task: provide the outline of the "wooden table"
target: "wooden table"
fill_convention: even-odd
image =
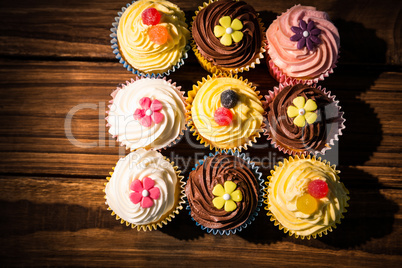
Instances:
[[[311,241],[296,239],[280,232],[263,212],[251,226],[238,234],[229,236],[214,236],[201,231],[184,211],[168,225],[160,230],[143,233],[123,226],[111,216],[104,203],[103,184],[108,173],[120,157],[126,154],[107,132],[104,119],[109,95],[117,85],[133,77],[115,58],[110,47],[109,29],[117,13],[127,1],[87,0],[22,0],[0,2],[0,83],[1,87],[0,172],[0,264],[7,266],[184,266],[188,267],[265,266],[375,266],[394,267],[402,264],[402,154],[402,38],[402,2],[386,0],[330,1],[325,0],[305,2],[329,13],[341,35],[342,50],[339,65],[333,74],[321,84],[336,94],[345,112],[346,128],[339,144],[338,164],[342,180],[350,191],[350,208],[340,226],[333,232],[323,238]],[[196,158],[208,153],[207,149],[190,147],[189,142],[197,143],[188,132],[181,142],[162,154],[174,159],[187,176]],[[207,75],[191,53],[183,68],[169,76],[187,91],[198,80]],[[264,137],[257,140],[260,146],[246,151],[262,166],[261,170],[266,177],[274,164],[285,156],[269,146]],[[274,1],[248,0],[261,15],[266,26],[279,14],[300,1]],[[262,64],[244,75],[264,93],[278,84],[269,76],[266,65]],[[203,1],[173,0],[185,10],[188,20]]]

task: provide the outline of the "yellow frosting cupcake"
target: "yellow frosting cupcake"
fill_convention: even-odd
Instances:
[[[185,14],[179,7],[169,1],[161,0],[141,0],[133,2],[124,12],[119,19],[116,35],[119,51],[123,60],[129,64],[134,70],[138,70],[142,74],[161,74],[169,71],[180,62],[186,53],[186,46],[190,37],[188,26],[185,22]],[[144,20],[144,13],[147,13],[151,8],[155,14],[147,14],[145,17],[152,18]]]
[[[265,208],[275,225],[279,225],[279,229],[283,229],[286,234],[288,231],[290,236],[294,234],[297,237],[310,239],[312,237],[321,236],[334,228],[339,224],[346,210],[349,192],[340,180],[335,165],[331,166],[329,162],[323,161],[319,158],[301,155],[301,157],[289,158],[275,166],[268,178],[265,203],[269,206]]]
[[[251,145],[260,135],[260,131],[262,131],[263,117],[264,110],[260,98],[259,93],[253,85],[241,77],[222,74],[204,79],[193,86],[193,90],[188,93],[188,104],[187,109],[188,123],[194,134],[201,143],[217,150],[241,149]]]

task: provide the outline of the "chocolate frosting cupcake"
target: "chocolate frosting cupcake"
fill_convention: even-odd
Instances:
[[[259,192],[259,184],[253,172],[246,162],[241,158],[232,155],[218,154],[217,155],[206,158],[204,162],[191,172],[185,188],[185,192],[191,209],[191,215],[194,220],[206,228],[225,230],[233,229],[242,225],[250,216],[255,210],[258,204]],[[218,209],[213,202],[216,197],[213,192],[217,184],[224,185],[226,181],[231,181],[237,185],[236,191],[240,190],[242,198],[240,202],[236,202],[236,209],[229,212],[222,208]]]
[[[332,97],[320,88],[303,84],[298,84],[294,85],[289,85],[280,90],[274,98],[268,104],[267,112],[268,126],[268,134],[273,141],[282,147],[290,150],[296,154],[314,152],[312,153],[320,152],[326,147],[328,147],[328,141],[334,138],[334,133],[338,133],[338,131],[343,125],[344,120],[337,104]],[[298,97],[302,97],[306,101],[311,100],[315,102],[317,108],[311,112],[317,115],[316,120],[301,127],[295,124],[295,118],[289,116],[288,110],[290,106],[294,106],[294,100]],[[305,112],[303,108],[301,112],[299,109],[299,114]]]
[[[209,4],[205,8],[201,9],[195,18],[192,27],[192,33],[194,40],[201,55],[206,59],[216,65],[226,68],[234,68],[244,66],[251,63],[259,55],[262,44],[262,33],[258,19],[258,15],[252,6],[248,5],[244,1],[220,0]],[[243,37],[241,41],[228,46],[223,45],[220,41],[214,34],[214,27],[219,24],[219,19],[225,16],[230,16],[231,20],[238,19],[242,22],[243,26],[241,30]]]

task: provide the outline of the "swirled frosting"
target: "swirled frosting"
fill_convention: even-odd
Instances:
[[[288,86],[282,89],[269,104],[267,111],[267,117],[269,125],[268,133],[273,140],[281,146],[297,152],[314,151],[321,151],[326,145],[329,139],[334,138],[329,136],[330,132],[328,129],[334,122],[338,128],[338,121],[342,120],[337,107],[332,107],[333,101],[320,89],[310,86],[301,84],[297,84],[293,86]],[[318,108],[317,110],[318,118],[314,124],[307,124],[303,127],[299,127],[292,122],[295,120],[287,115],[287,110],[290,105],[293,105],[292,101],[300,95],[306,99],[310,99],[316,102]]]
[[[268,42],[268,53],[274,64],[282,70],[287,76],[295,78],[302,78],[310,79],[319,77],[323,74],[335,67],[338,56],[340,44],[340,38],[337,28],[329,21],[329,17],[327,13],[321,11],[317,11],[315,7],[296,5],[280,16],[271,24],[267,31],[266,35]],[[310,52],[305,46],[302,50],[297,48],[297,42],[291,41],[290,37],[294,35],[291,29],[292,26],[299,26],[299,20],[304,20],[305,22],[314,21],[316,28],[321,30],[319,37],[321,44],[317,45],[315,49]]]
[[[198,12],[192,26],[192,34],[200,54],[209,61],[216,65],[227,68],[242,67],[252,62],[260,52],[263,37],[258,20],[258,16],[253,7],[242,1],[224,0],[220,0],[209,4]],[[226,46],[220,43],[219,39],[214,34],[214,27],[219,24],[219,19],[224,16],[230,16],[232,20],[239,19],[243,24],[243,37],[241,41],[230,46]]]
[[[122,219],[129,223],[137,225],[143,225],[157,222],[161,220],[174,209],[177,202],[180,190],[178,188],[179,181],[176,172],[170,163],[159,153],[155,151],[148,151],[141,149],[127,155],[126,157],[120,159],[117,163],[113,173],[105,189],[107,205]],[[159,198],[153,200],[154,204],[149,208],[142,208],[140,204],[135,204],[130,200],[129,196],[131,192],[130,185],[134,180],[141,180],[146,177],[153,179],[155,183],[155,187],[159,188],[160,192]]]
[[[190,33],[185,22],[185,14],[179,7],[169,1],[161,0],[137,0],[126,9],[120,19],[117,32],[117,38],[120,51],[123,57],[132,67],[145,73],[162,73],[168,70],[179,62],[183,55],[185,47],[190,37]],[[166,27],[170,36],[167,42],[161,45],[157,45],[151,41],[148,35],[148,31],[152,26],[143,23],[141,17],[141,13],[146,9],[151,7],[157,9],[162,16],[159,25]]]
[[[347,202],[349,198],[347,195],[348,191],[340,181],[336,171],[327,164],[317,160],[305,159],[285,160],[282,166],[276,169],[271,178],[268,190],[268,205],[269,209],[278,222],[284,227],[292,233],[302,236],[307,236],[320,233],[340,222],[343,212],[346,212]],[[304,213],[298,210],[297,205],[297,199],[306,193],[309,182],[315,180],[322,180],[327,183],[329,190],[327,196],[318,200],[318,207],[316,211],[310,215]]]
[[[214,77],[205,81],[203,85],[198,90],[192,103],[191,114],[193,122],[198,132],[207,142],[215,147],[223,149],[228,149],[238,147],[244,145],[259,133],[262,124],[264,111],[262,104],[258,95],[254,89],[250,87],[247,83],[238,79],[230,77]],[[220,98],[222,92],[229,89],[235,91],[240,98],[236,106],[230,109],[233,115],[232,123],[226,126],[221,126],[216,123],[214,119],[214,114],[217,109],[222,106]]]
[[[185,103],[179,90],[169,82],[163,79],[149,78],[143,78],[131,83],[114,93],[113,103],[110,108],[109,115],[107,118],[109,126],[109,133],[114,136],[117,136],[119,141],[127,147],[133,150],[140,148],[153,149],[161,149],[171,144],[182,132],[186,128],[185,123]],[[164,115],[163,121],[158,124],[154,123],[149,127],[142,126],[139,121],[134,118],[134,112],[141,107],[139,101],[146,96],[152,100],[156,99],[162,103],[163,107],[160,112]]]
[[[241,226],[249,217],[256,207],[258,202],[258,194],[259,188],[257,180],[245,161],[238,157],[230,155],[219,154],[207,158],[202,165],[198,166],[195,170],[190,173],[185,189],[186,194],[191,210],[191,215],[195,221],[208,228],[229,230]],[[241,191],[243,197],[242,201],[238,202],[235,210],[228,212],[223,209],[218,209],[213,205],[212,201],[215,196],[211,193],[216,184],[223,185],[225,181],[232,181],[237,184],[237,188]]]

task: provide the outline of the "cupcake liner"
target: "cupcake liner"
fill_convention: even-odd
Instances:
[[[271,142],[271,146],[272,145],[280,151],[286,154],[293,155],[303,155],[311,153],[315,155],[320,154],[324,155],[327,150],[331,149],[331,146],[334,146],[334,142],[339,140],[339,136],[341,136],[342,132],[345,128],[345,120],[343,116],[345,112],[341,112],[341,108],[339,105],[339,101],[335,100],[336,96],[331,94],[331,91],[328,91],[324,88],[315,84],[308,84],[308,81],[302,81],[294,79],[290,79],[286,82],[279,84],[279,87],[274,87],[274,91],[270,90],[266,96],[265,94],[265,103],[267,108],[269,104],[282,89],[290,85],[302,84],[309,85],[322,91],[328,98],[332,100],[331,106],[333,106],[332,109],[338,111],[337,117],[339,117],[339,122],[334,122],[329,125],[327,124],[328,129],[327,138],[327,142],[324,148],[320,150],[305,150],[301,151],[292,149],[278,142],[270,135],[269,130],[269,123],[265,124],[264,135],[268,136],[267,140]],[[329,136],[331,138],[328,140]]]
[[[285,227],[276,219],[275,215],[271,212],[270,208],[269,199],[270,185],[272,176],[276,171],[282,167],[284,163],[288,162],[292,162],[305,159],[310,159],[314,161],[321,162],[325,164],[333,170],[337,174],[341,173],[336,169],[336,165],[331,165],[328,161],[308,155],[308,156],[301,155],[300,157],[296,155],[294,158],[290,155],[289,159],[285,159],[284,162],[279,162],[278,165],[275,165],[273,170],[270,171],[271,176],[268,176],[268,181],[264,182],[266,186],[264,190],[264,204],[267,204],[264,208],[267,212],[267,216],[270,217],[270,221],[274,223],[275,226],[278,226],[279,230],[283,230],[284,234],[288,233],[290,237],[291,236],[295,236],[297,238],[305,239],[310,240],[311,238],[316,239],[317,237],[321,237],[328,234],[328,232],[332,232],[337,227],[336,224],[341,224],[341,220],[344,219],[343,213],[347,213],[347,207],[349,207],[348,200],[350,201],[349,192],[346,188],[342,182],[341,183],[345,190],[347,195],[346,198],[346,204],[342,212],[339,220],[330,225],[325,229],[314,233],[310,235],[298,235],[293,231]]]
[[[119,47],[117,37],[117,31],[119,22],[121,17],[127,8],[138,0],[133,0],[131,4],[127,2],[126,6],[121,8],[121,12],[120,10],[117,14],[119,15],[115,18],[115,22],[112,23],[113,28],[110,28],[111,34],[110,33],[111,41],[111,47],[113,50],[113,54],[115,54],[115,58],[119,60],[119,61],[123,66],[125,68],[130,72],[131,72],[135,75],[152,78],[161,78],[169,75],[174,72],[178,69],[184,64],[184,60],[188,58],[188,52],[190,49],[189,45],[185,45],[182,58],[178,62],[178,63],[173,66],[168,70],[162,73],[145,73],[139,70],[134,69],[124,58],[119,51]]]
[[[161,219],[156,222],[151,223],[142,225],[138,225],[133,223],[130,223],[119,217],[108,205],[106,200],[105,203],[108,207],[107,210],[112,211],[110,215],[115,216],[116,220],[119,220],[121,224],[125,224],[127,226],[131,226],[132,229],[137,229],[137,231],[150,231],[155,230],[159,227],[160,228],[172,221],[173,218],[182,210],[185,203],[186,203],[185,198],[185,193],[184,188],[185,184],[184,180],[184,176],[180,176],[181,172],[175,164],[169,158],[163,157],[163,159],[169,162],[173,167],[176,173],[179,182],[176,190],[179,190],[178,198],[176,206],[170,211],[164,215],[162,215]],[[107,181],[104,185],[106,187],[113,174],[113,171],[109,172],[110,176],[106,177]],[[103,199],[107,200],[106,194]],[[113,170],[116,168],[114,167],[111,169]],[[103,190],[105,194],[105,187]]]
[[[123,89],[130,84],[134,83],[136,81],[143,79],[149,78],[151,77],[135,77],[135,79],[133,78],[132,77],[130,81],[126,81],[126,83],[119,86],[110,94],[112,96],[112,100],[109,101],[108,109],[110,109],[106,111],[107,117],[106,115],[105,119],[107,122],[106,127],[110,128],[111,126],[108,121],[109,117],[110,110],[113,103],[113,101],[119,90]],[[166,81],[174,87],[175,87],[180,94],[182,100],[186,105],[186,97],[184,96],[185,92],[181,90],[181,86],[176,86],[176,82],[172,82],[172,80],[171,79],[167,80],[166,77],[158,78],[151,78],[152,79],[162,79]],[[184,135],[184,131],[188,128],[185,126],[181,130],[177,138],[172,141],[171,143],[166,146],[155,150],[160,151],[163,149],[166,149],[176,144],[181,140]],[[118,143],[119,142],[121,146],[125,146],[126,150],[134,151],[137,149],[131,149],[130,150],[129,145],[126,140],[119,140],[119,136],[113,135],[113,139],[114,137]],[[153,148],[149,148],[152,149],[153,151]]]
[[[240,158],[247,162],[248,165],[257,179],[260,189],[259,188],[258,202],[255,210],[244,223],[240,226],[236,228],[226,230],[210,228],[204,226],[199,223],[193,218],[191,216],[191,208],[188,201],[187,197],[185,198],[186,202],[186,210],[188,210],[191,218],[195,223],[197,227],[198,226],[203,230],[214,235],[225,235],[236,234],[236,232],[240,232],[253,222],[258,215],[264,201],[263,198],[265,189],[264,184],[264,180],[262,177],[262,173],[258,171],[258,167],[251,161],[249,157],[246,157],[244,153],[240,153],[238,150],[234,151],[230,150],[226,153]],[[192,169],[193,172],[198,166],[203,164],[208,157],[212,157],[220,153],[218,152],[213,153],[204,156],[203,160],[199,160]]]
[[[262,42],[261,46],[260,51],[254,58],[252,62],[247,64],[248,65],[235,68],[227,68],[215,65],[211,62],[204,58],[199,51],[197,45],[193,38],[191,41],[191,47],[193,51],[201,66],[207,71],[213,74],[224,73],[231,73],[235,74],[250,70],[250,68],[255,68],[255,65],[261,63],[261,59],[263,59],[265,54],[266,50],[264,46],[265,42],[265,28],[261,19],[258,17],[258,23],[259,21],[262,37]],[[210,4],[217,0],[209,0],[209,2],[204,2],[202,6],[199,6],[197,11],[195,11],[195,16],[192,17],[193,21],[192,19],[190,30],[192,33],[192,29],[195,18],[199,12]]]
[[[318,77],[312,78],[296,78],[288,76],[278,67],[276,66],[270,57],[268,53],[269,48],[269,44],[267,40],[266,43],[266,48],[265,46],[266,52],[265,59],[270,73],[273,78],[280,83],[288,83],[291,81],[296,81],[299,83],[305,83],[308,85],[316,84],[320,81],[322,81],[327,77],[334,72],[333,69],[338,66],[336,65],[340,56],[338,53],[337,59],[330,69],[325,72]]]
[[[257,138],[261,137],[260,132],[263,132],[266,127],[263,119],[261,127],[260,125],[260,130],[257,131],[251,136],[248,139],[244,144],[237,147],[229,148],[220,148],[216,147],[207,140],[203,138],[196,128],[192,119],[191,110],[193,101],[197,93],[203,84],[210,79],[222,77],[234,78],[244,82],[251,88],[255,91],[264,107],[264,102],[261,100],[263,96],[260,96],[260,91],[257,91],[255,86],[250,82],[246,79],[244,81],[243,77],[229,73],[220,73],[218,74],[213,74],[212,77],[208,75],[206,80],[203,76],[202,81],[197,81],[197,85],[193,85],[193,89],[188,92],[186,112],[186,118],[188,127],[193,134],[200,142],[200,144],[204,144],[205,147],[209,147],[210,150],[214,149],[221,152],[227,152],[230,150],[237,150],[242,151],[242,149],[247,150],[249,145],[251,147],[253,143],[256,143]]]

